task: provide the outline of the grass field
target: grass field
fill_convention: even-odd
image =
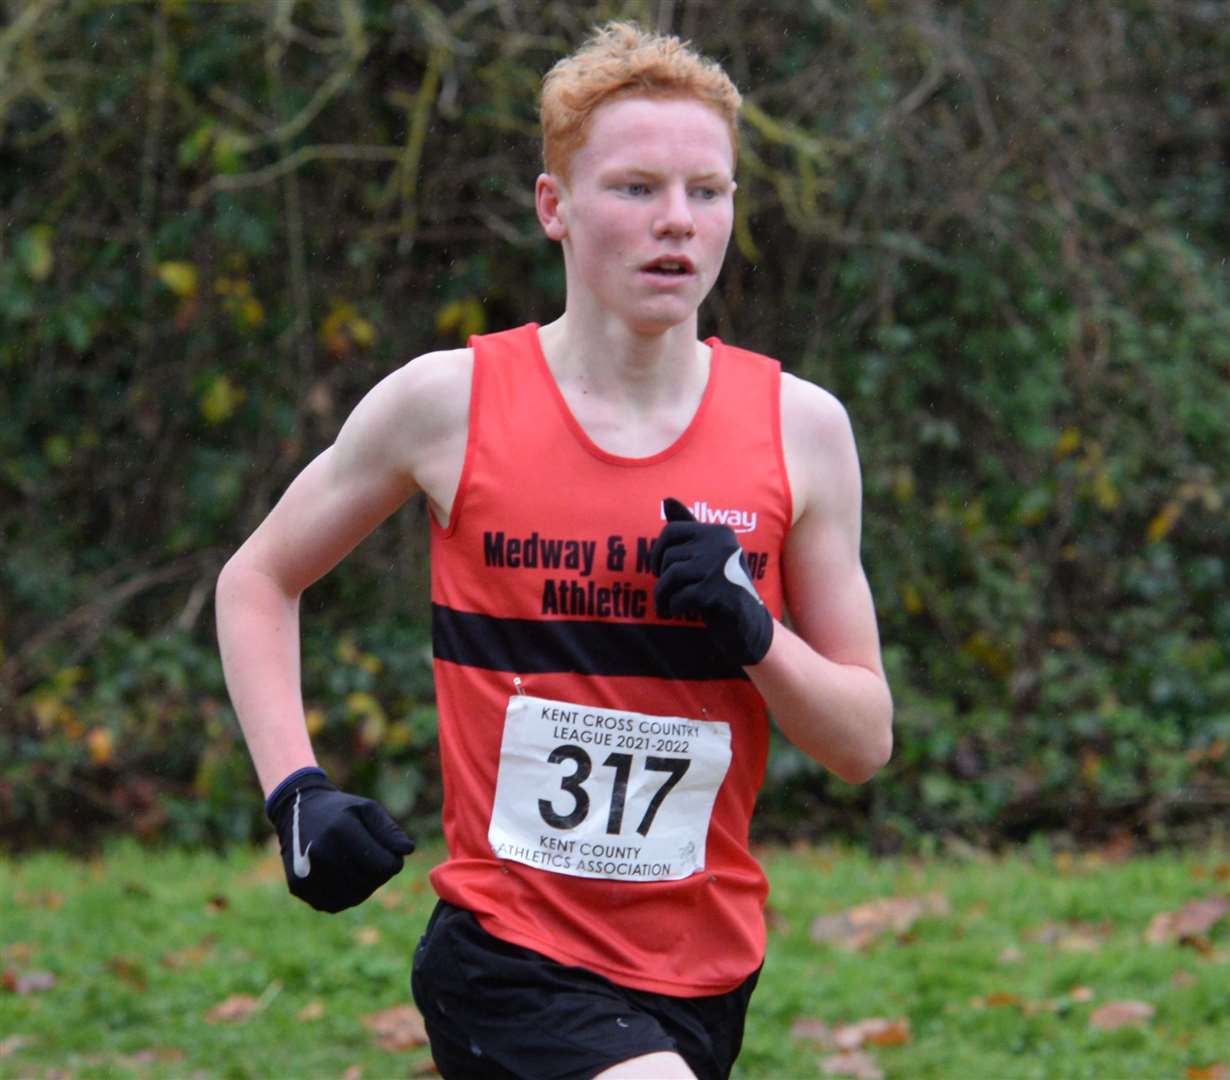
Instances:
[[[773,883],[769,956],[752,1008],[738,1078],[853,1076],[948,1080],[1121,1080],[1226,1080],[1230,1075],[1230,933],[1222,899],[1230,893],[1230,856],[1214,850],[1153,857],[1054,856],[1041,846],[1008,858],[877,859],[840,849],[775,849],[762,853]],[[89,862],[48,855],[0,864],[0,1077],[334,1077],[349,1080],[430,1075],[430,1059],[407,1014],[409,959],[433,901],[424,873],[433,853],[415,856],[405,872],[361,908],[333,917],[319,916],[286,895],[279,862],[267,851],[236,853],[225,859],[203,854],[149,853],[126,843]]]

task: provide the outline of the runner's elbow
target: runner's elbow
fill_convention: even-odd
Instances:
[[[873,731],[868,731],[841,761],[830,765],[830,769],[845,782],[858,785],[868,781],[891,760],[893,749],[893,739],[890,702],[885,716],[876,718]]]
[[[846,764],[842,771],[837,772],[841,779],[850,784],[863,784],[873,778],[878,771],[886,765],[891,758],[892,750],[892,736],[890,730],[886,735],[865,748],[858,758]]]

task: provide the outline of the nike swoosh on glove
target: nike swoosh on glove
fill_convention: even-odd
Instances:
[[[698,522],[678,499],[666,498],[662,503],[667,522],[650,551],[650,569],[659,578],[654,591],[655,608],[661,617],[699,614],[715,642],[730,659],[743,666],[758,664],[769,650],[774,630],[774,620],[753,586],[742,547],[732,530],[724,525]]]
[[[266,815],[277,830],[289,891],[319,911],[334,913],[359,904],[404,867],[403,857],[415,851],[415,845],[378,802],[341,792],[320,768],[310,767],[293,772],[274,789],[266,802]]]

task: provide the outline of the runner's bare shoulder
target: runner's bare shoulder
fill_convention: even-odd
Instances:
[[[387,430],[394,436],[396,456],[414,479],[415,485],[426,493],[439,519],[445,520],[461,474],[467,438],[474,350],[462,348],[426,353],[412,360],[388,377],[388,395],[381,408],[389,410]]]

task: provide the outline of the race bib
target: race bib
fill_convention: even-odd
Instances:
[[[511,697],[507,707],[489,841],[496,857],[571,876],[629,881],[679,880],[704,869],[707,834],[714,801],[732,757],[730,724],[593,707],[517,694]]]

